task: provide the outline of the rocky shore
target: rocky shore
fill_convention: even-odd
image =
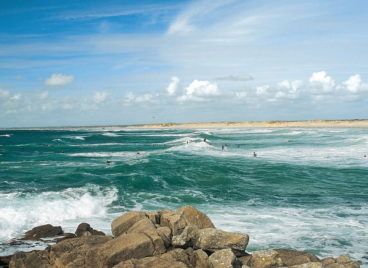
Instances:
[[[165,210],[154,212],[128,212],[115,219],[111,225],[112,237],[94,229],[87,223],[80,224],[74,233],[64,233],[60,226],[45,225],[36,227],[26,233],[22,240],[39,240],[45,238],[53,238],[54,243],[44,250],[26,252],[18,252],[11,256],[0,257],[0,267],[23,268],[74,268],[79,267],[92,268],[97,267],[132,268],[148,267],[153,268],[180,268],[185,267],[208,268],[227,268],[234,267],[245,268],[250,267],[258,268],[281,267],[304,268],[360,268],[360,263],[347,256],[331,257],[321,259],[314,255],[306,252],[289,249],[273,249],[250,252],[245,252],[250,238],[247,234],[228,232],[216,229],[213,223],[205,214],[190,206],[185,206],[174,211],[170,210]]]

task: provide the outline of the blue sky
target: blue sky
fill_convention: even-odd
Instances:
[[[4,1],[0,2],[0,127],[83,125],[151,123],[164,122],[268,120],[333,119],[368,118],[368,22],[366,1],[242,1],[238,0],[204,1]]]

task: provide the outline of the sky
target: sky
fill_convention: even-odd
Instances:
[[[0,0],[0,127],[34,127],[51,126],[133,124],[175,122],[338,119],[368,118],[368,11],[368,2],[364,0],[345,1],[341,0],[279,1],[249,0],[147,1],[50,1],[44,0],[36,1]]]

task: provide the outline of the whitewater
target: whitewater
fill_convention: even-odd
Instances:
[[[179,207],[186,204],[191,204],[208,214],[218,228],[226,230],[243,232],[250,235],[249,250],[285,247],[309,251],[320,256],[348,254],[367,263],[368,255],[368,128],[306,128],[198,129],[179,130],[171,129],[123,129],[112,130],[78,128],[80,129],[14,130],[0,130],[0,244],[22,235],[24,231],[41,224],[61,225],[65,231],[73,231],[80,222],[88,222],[95,228],[110,233],[110,221],[123,212],[131,210],[154,210]],[[0,255],[5,254],[0,245]]]

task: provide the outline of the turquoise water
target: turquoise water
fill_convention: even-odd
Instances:
[[[276,247],[289,247],[308,250],[322,256],[347,253],[356,258],[368,261],[368,156],[368,129],[255,129],[159,130],[107,129],[97,128],[74,130],[0,130],[0,241],[5,241],[20,234],[31,227],[46,223],[62,225],[66,230],[74,230],[79,222],[86,221],[96,228],[109,232],[109,222],[121,212],[134,209],[149,209],[174,208],[191,203],[210,215],[217,227],[227,230],[246,232],[250,235],[249,250]],[[258,157],[253,157],[253,152],[257,153]]]

